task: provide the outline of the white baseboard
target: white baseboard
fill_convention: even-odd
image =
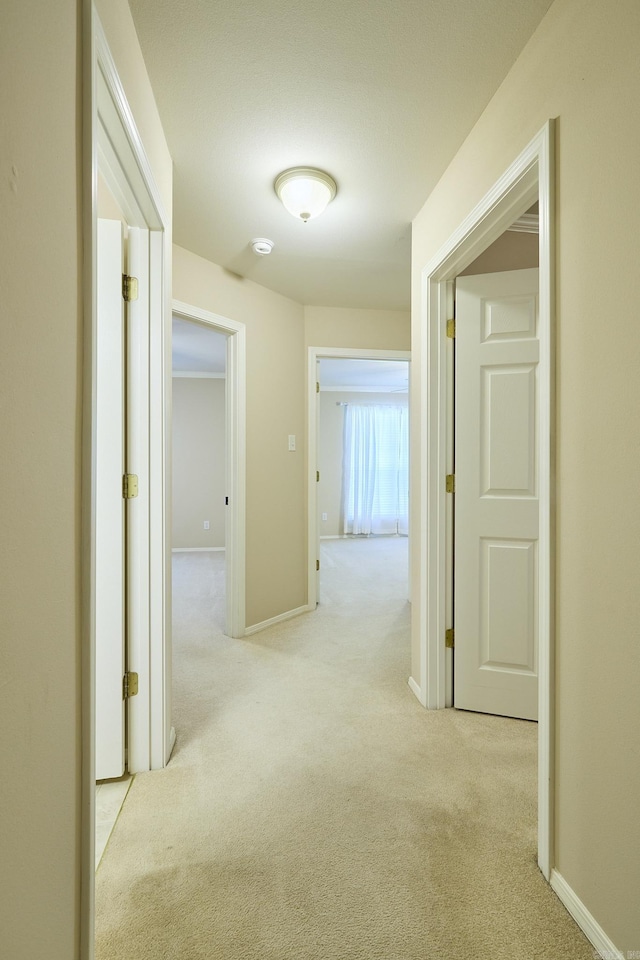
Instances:
[[[250,626],[245,629],[245,636],[249,636],[276,624],[290,619],[313,610],[313,607],[306,605],[300,607],[284,613],[254,625]]]
[[[347,538],[343,535],[322,535],[318,538],[321,540],[326,540],[343,539]]]
[[[423,704],[422,694],[420,686],[416,682],[413,677],[410,676],[408,679],[408,685],[411,690],[421,704]]]
[[[184,548],[172,548],[172,553],[187,552],[223,552],[225,549],[225,547],[186,547]]]
[[[170,730],[169,739],[169,747],[167,759],[166,763],[168,763],[172,755],[173,750],[176,742],[176,732],[175,727],[172,726]]]
[[[600,955],[605,960],[624,960],[624,954],[618,950],[602,928],[563,877],[555,870],[551,870],[550,885],[560,900]]]

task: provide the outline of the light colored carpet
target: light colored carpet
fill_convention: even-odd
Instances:
[[[97,959],[107,960],[468,960],[593,960],[593,950],[538,872],[535,860],[535,724],[454,711],[424,712],[409,690],[409,606],[406,601],[406,543],[405,539],[325,541],[322,548],[322,602],[317,612],[283,623],[243,641],[221,636],[221,555],[179,554],[175,556],[175,722],[179,740],[167,770],[136,776],[97,875]]]

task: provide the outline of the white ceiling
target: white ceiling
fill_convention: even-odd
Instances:
[[[271,0],[129,0],[174,163],[174,242],[304,304],[400,309],[409,307],[410,223],[550,5],[549,0]],[[273,180],[282,170],[295,165],[315,165],[329,172],[338,182],[338,195],[322,217],[305,224],[288,215],[273,192]],[[272,255],[259,259],[248,246],[253,237],[267,237],[276,243]]]

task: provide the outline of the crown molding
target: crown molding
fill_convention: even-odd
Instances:
[[[535,234],[539,233],[539,214],[527,214],[525,213],[515,221],[512,225],[507,228],[507,232],[513,232]]]

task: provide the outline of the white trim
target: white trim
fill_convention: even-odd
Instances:
[[[307,604],[281,614],[274,617],[251,626],[245,629],[245,636],[250,636],[278,623],[283,622],[296,617],[304,613],[310,612],[316,607],[311,607]]]
[[[171,726],[169,735],[168,746],[168,752],[167,763],[171,756],[176,742],[176,732],[175,727]]]
[[[324,358],[337,358],[411,361],[411,351],[356,348],[309,346],[308,351],[307,384],[307,463],[308,476],[307,499],[308,533],[308,579],[307,598],[309,610],[315,610],[318,597],[316,561],[319,557],[319,524],[317,514],[317,489],[316,472],[318,468],[318,444],[316,370],[318,360]]]
[[[225,548],[226,552],[226,634],[238,639],[245,635],[245,581],[246,571],[245,548],[246,510],[246,329],[244,324],[178,300],[173,300],[173,315],[213,327],[227,336],[225,426],[226,448],[226,480],[229,502],[226,514]]]
[[[213,379],[226,379],[226,372],[177,371],[172,371],[172,378],[190,378]]]
[[[193,552],[224,552],[226,547],[194,547],[178,548],[172,547],[172,553]]]
[[[408,686],[423,706],[424,702],[422,692],[420,688],[411,675],[408,679]]]
[[[164,285],[151,284],[149,318],[149,472],[152,479],[149,498],[149,570],[152,589],[149,620],[150,636],[149,648],[150,658],[151,712],[149,755],[151,769],[160,769],[169,762],[171,751],[172,692],[171,577],[170,537],[171,483],[167,474],[171,460],[170,436],[166,426],[170,421],[171,399],[171,351],[170,347],[171,327],[170,301],[171,275],[166,265],[171,263],[171,251],[166,249],[167,234],[154,231],[150,234],[149,254],[151,275],[162,274]]]
[[[173,298],[172,305],[172,315],[180,318],[198,322],[215,327],[225,334],[243,333],[246,326],[242,323],[207,310]]]
[[[625,960],[625,954],[615,946],[603,929],[560,873],[553,869],[551,872],[550,885],[562,903],[600,955],[605,960]]]
[[[450,621],[447,569],[450,563],[445,478],[452,454],[449,427],[451,420],[452,387],[451,364],[446,330],[450,293],[449,283],[535,201],[539,200],[540,220],[540,449],[539,627],[538,864],[548,880],[552,864],[553,746],[553,529],[552,501],[554,378],[553,335],[554,296],[553,291],[553,121],[549,121],[422,270],[418,318],[424,332],[420,360],[419,395],[411,394],[424,416],[411,418],[418,425],[421,456],[413,501],[417,508],[419,533],[418,565],[420,592],[415,608],[414,630],[419,640],[419,677],[414,681],[429,708],[444,708],[451,682],[444,642],[445,630]]]
[[[538,214],[524,214],[508,227],[508,232],[524,233],[535,234],[539,234],[539,218]]]
[[[139,673],[139,693],[129,704],[128,768],[131,773],[162,768],[167,762],[171,709],[171,624],[167,609],[170,578],[167,535],[168,488],[164,478],[167,459],[165,424],[170,370],[166,367],[165,335],[171,319],[168,313],[169,272],[164,267],[170,260],[167,235],[168,222],[163,203],[97,14],[92,7],[93,69],[92,130],[92,177],[99,169],[125,210],[129,228],[131,268],[140,272],[141,298],[130,305],[131,313],[135,318],[129,352],[128,469],[140,476],[140,496],[129,512],[128,547],[129,619],[128,667]],[[92,200],[95,217],[95,180]]]
[[[126,503],[127,519],[127,542],[126,551],[128,647],[126,669],[137,671],[139,676],[138,696],[129,699],[126,705],[128,721],[127,768],[131,774],[151,769],[150,744],[151,698],[150,567],[150,489],[153,482],[150,471],[150,412],[149,357],[150,339],[149,316],[150,311],[149,230],[129,226],[128,237],[128,271],[139,278],[139,297],[128,305],[129,321],[126,325],[128,341],[127,378],[127,429],[126,472],[138,475],[139,495]],[[162,701],[162,683],[157,693]],[[164,766],[164,758],[160,758],[160,767]]]

